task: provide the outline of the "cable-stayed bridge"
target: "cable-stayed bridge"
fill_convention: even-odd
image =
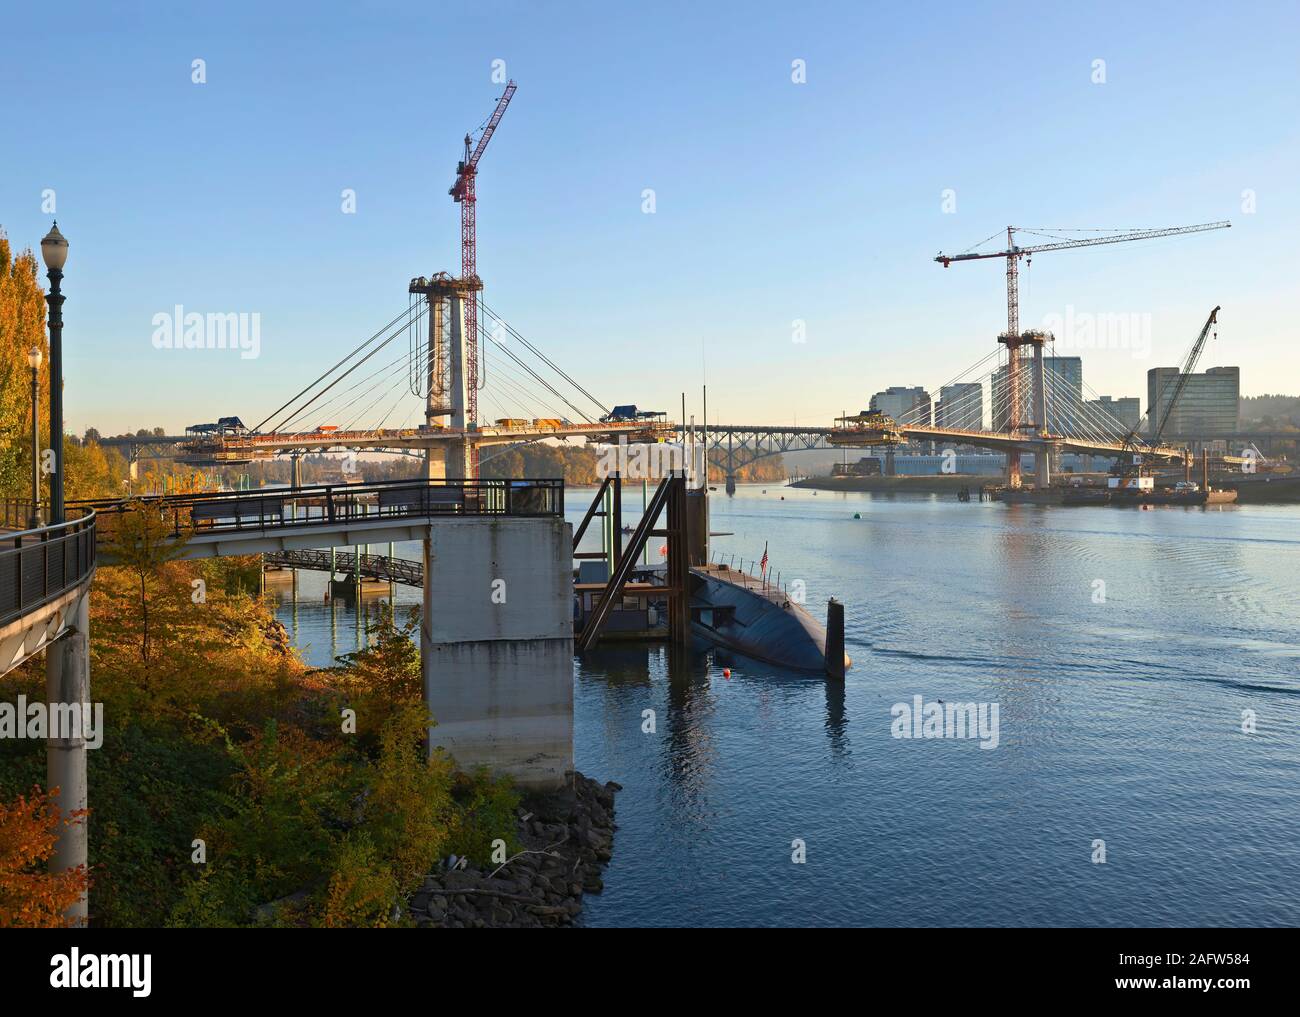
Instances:
[[[411,280],[409,307],[249,429],[236,417],[190,428],[180,448],[180,459],[196,465],[235,465],[286,453],[356,450],[423,450],[430,477],[476,477],[481,448],[549,439],[581,438],[593,442],[656,442],[671,439],[673,426],[665,413],[611,410],[478,297],[478,282],[467,282],[443,274]],[[498,415],[484,422],[472,419],[468,372],[470,344],[463,339],[469,305],[476,302],[478,402]]]
[[[1069,377],[1050,353],[1055,338],[1043,332],[1026,332],[1012,344],[1002,335],[997,348],[948,382],[920,392],[909,408],[893,417],[869,410],[837,418],[833,425],[695,425],[670,421],[665,413],[608,406],[480,299],[476,286],[443,274],[411,281],[408,308],[250,428],[237,418],[192,428],[181,445],[181,459],[196,464],[236,465],[285,454],[355,450],[404,451],[426,457],[429,477],[473,477],[492,447],[554,439],[580,438],[593,444],[659,442],[681,437],[702,442],[732,478],[737,468],[766,455],[813,449],[894,447],[918,441],[990,449],[1008,455],[1008,483],[1019,486],[1019,454],[1037,451],[1037,483],[1048,484],[1052,462],[1063,452],[1114,457],[1134,448],[1155,459],[1180,460],[1186,450],[1173,444],[1152,445],[1108,412],[1079,376]],[[479,401],[493,419],[473,422],[467,417],[465,310],[471,300],[477,302]]]

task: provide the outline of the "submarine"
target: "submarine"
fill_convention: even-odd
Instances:
[[[852,660],[843,650],[842,612],[839,616],[839,636],[831,640],[832,645],[828,654],[828,630],[784,589],[722,563],[691,568],[693,590],[691,601],[692,631],[696,637],[764,662],[799,671],[841,673],[851,668]],[[842,663],[838,672],[835,667],[836,643]]]

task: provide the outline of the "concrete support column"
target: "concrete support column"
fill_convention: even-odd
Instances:
[[[1040,435],[1047,433],[1045,378],[1044,374],[1045,368],[1042,342],[1034,342],[1033,393],[1035,421],[1035,429]]]
[[[1008,430],[1014,438],[1018,435],[1021,424],[1019,403],[1020,395],[1020,361],[1018,337],[1009,333],[1007,338],[1008,356],[1006,382],[1006,393],[1008,405]],[[1016,449],[1009,449],[1007,453],[1006,482],[1007,486],[1014,489],[1021,487],[1021,452]]]
[[[464,302],[460,295],[454,293],[449,297],[450,311],[450,339],[449,346],[451,427],[462,432],[472,423],[467,420],[468,392],[466,370],[466,338],[464,334]],[[462,439],[447,444],[445,470],[448,479],[463,479],[470,476],[468,443]]]
[[[734,494],[736,490],[735,468],[733,444],[734,432],[728,432],[728,439],[726,469],[726,476],[725,489],[727,494]]]
[[[437,583],[435,568],[435,556],[432,539],[432,528],[428,528],[422,546],[423,579],[420,636],[420,654],[422,675],[423,698],[427,711],[437,720],[434,710],[437,702],[436,647],[433,632],[433,623],[435,608],[435,587]],[[433,751],[432,729],[428,748]]]
[[[46,649],[46,690],[52,721],[58,704],[72,704],[83,720],[85,716],[82,704],[89,704],[89,593],[85,593],[66,617],[67,632]],[[54,799],[64,819],[70,812],[87,809],[87,766],[85,733],[83,728],[75,738],[49,738],[47,742],[47,788],[59,790]],[[49,864],[51,873],[88,865],[88,822],[84,820],[62,828]],[[65,912],[67,918],[84,923],[88,913],[88,902],[85,894]]]
[[[421,656],[425,703],[436,724],[429,732],[429,749],[444,748],[464,771],[483,764],[525,786],[551,788],[563,787],[573,766],[573,714],[572,527],[560,518],[471,516],[446,519],[429,528],[424,544],[424,575]]]
[[[445,347],[445,334],[444,297],[434,293],[427,293],[428,311],[428,332],[426,356],[427,365],[425,422],[428,430],[448,425],[445,407],[446,394],[444,389]],[[446,453],[444,448],[430,444],[424,450],[424,479],[429,480],[440,480],[446,477]]]

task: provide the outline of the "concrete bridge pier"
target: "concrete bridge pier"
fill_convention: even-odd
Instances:
[[[1050,446],[1045,442],[1037,446],[1035,453],[1035,485],[1038,491],[1045,491],[1050,487],[1052,471]]]
[[[565,785],[573,768],[573,720],[572,527],[559,517],[504,517],[484,515],[449,519],[429,528],[425,542],[421,654],[425,702],[436,724],[429,730],[429,749],[444,748],[464,771],[483,765],[498,774],[509,774],[519,786],[552,789]]]
[[[55,738],[51,729],[47,742],[47,788],[59,790],[54,799],[64,820],[71,812],[87,809],[87,769],[85,729],[81,722],[87,719],[83,704],[89,704],[89,595],[87,591],[65,617],[66,632],[46,648],[46,698],[51,707],[50,724],[55,722],[57,705],[71,705],[78,715],[77,737]],[[50,871],[57,873],[88,864],[88,821],[84,818],[79,822],[62,828],[49,863]],[[66,917],[84,924],[88,914],[88,898],[84,895],[65,912]]]
[[[734,435],[729,432],[727,439],[727,455],[725,467],[726,472],[725,483],[725,490],[728,495],[734,495],[737,487],[733,440]]]

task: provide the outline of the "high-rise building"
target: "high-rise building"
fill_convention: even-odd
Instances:
[[[1164,430],[1164,434],[1192,437],[1212,436],[1237,431],[1239,423],[1240,368],[1236,367],[1215,367],[1201,374],[1191,374]],[[1151,368],[1148,372],[1148,434],[1154,435],[1173,397],[1181,371],[1175,367]]]
[[[936,407],[935,420],[936,426],[967,430],[979,430],[983,428],[983,416],[984,400],[982,383],[956,383],[943,386],[940,391],[940,401]]]
[[[1139,397],[1127,397],[1113,398],[1109,396],[1101,396],[1097,399],[1088,401],[1089,412],[1084,414],[1084,418],[1093,425],[1093,429],[1100,431],[1104,424],[1106,431],[1111,430],[1117,422],[1127,432],[1132,431],[1138,427],[1141,420],[1141,401]]]
[[[1044,371],[1047,391],[1048,428],[1055,433],[1075,433],[1082,429],[1081,406],[1083,401],[1082,362],[1080,357],[1052,357],[1044,356]],[[1009,419],[1009,410],[1007,388],[1007,368],[1005,363],[993,373],[991,391],[994,430],[1007,430]],[[1032,355],[1022,358],[1019,375],[1021,423],[1041,423],[1033,419],[1033,385],[1034,367]]]
[[[873,395],[870,401],[870,411],[882,413],[896,421],[912,424],[932,424],[932,409],[930,396],[923,387],[915,386],[911,387],[895,386]]]

